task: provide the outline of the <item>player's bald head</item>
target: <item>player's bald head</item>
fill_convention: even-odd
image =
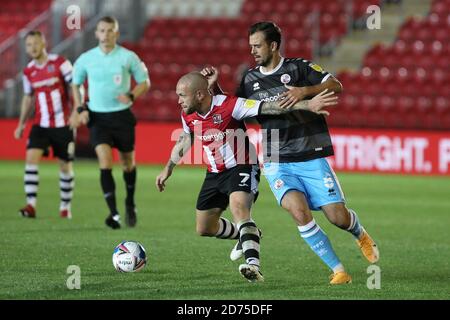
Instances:
[[[197,72],[191,72],[186,74],[179,79],[176,88],[176,92],[179,98],[178,102],[186,114],[190,114],[196,111],[202,113],[206,110],[210,108],[211,100],[211,96],[208,90],[208,81],[201,73]]]
[[[207,80],[201,73],[197,72],[191,72],[187,74],[186,74],[180,78],[178,82],[178,86],[184,85],[187,88],[191,90],[191,92],[195,92],[199,90],[203,91],[208,89],[208,82]]]

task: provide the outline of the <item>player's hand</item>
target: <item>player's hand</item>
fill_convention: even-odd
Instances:
[[[84,111],[79,114],[78,115],[78,119],[81,124],[86,125],[89,121],[89,112],[90,111],[86,110]]]
[[[285,85],[285,87],[289,90],[287,91],[282,93],[280,96],[281,101],[279,105],[281,108],[288,109],[292,107],[298,102],[302,100],[306,97],[306,89],[303,88],[305,87],[296,87]]]
[[[324,110],[324,108],[329,106],[336,105],[338,102],[338,98],[334,93],[333,91],[329,92],[328,93],[328,89],[325,89],[325,90],[321,92],[308,102],[308,108],[313,112],[327,116],[330,114],[328,111]]]
[[[132,102],[129,96],[124,94],[120,95],[117,98],[118,101],[124,104],[128,104]]]
[[[171,176],[172,172],[168,167],[165,167],[159,175],[157,176],[155,184],[156,184],[157,189],[161,192],[165,190],[165,183],[170,176]]]
[[[80,125],[80,121],[78,115],[78,113],[74,112],[73,111],[69,118],[69,125],[70,129],[75,129],[79,127]]]
[[[208,82],[208,87],[211,88],[217,84],[219,73],[217,69],[215,67],[211,66],[210,67],[206,67],[200,71],[201,74],[206,77],[206,78]]]
[[[17,140],[21,138],[23,134],[24,128],[24,126],[22,125],[17,125],[19,126],[15,129],[14,134],[15,139],[17,139]]]

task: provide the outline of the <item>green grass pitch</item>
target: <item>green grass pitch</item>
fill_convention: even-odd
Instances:
[[[315,218],[328,235],[337,253],[353,278],[353,284],[332,288],[328,283],[329,271],[306,245],[300,237],[292,220],[276,203],[264,178],[260,185],[260,197],[253,210],[253,217],[263,231],[261,259],[265,283],[249,284],[238,273],[238,263],[230,261],[228,257],[234,241],[200,237],[195,234],[195,201],[204,176],[204,168],[177,167],[164,193],[158,193],[153,182],[162,167],[156,166],[138,166],[138,226],[133,229],[110,230],[104,224],[107,211],[100,189],[97,163],[80,161],[75,163],[76,182],[72,221],[62,220],[58,215],[59,197],[57,164],[53,163],[41,163],[37,219],[20,218],[16,211],[24,204],[23,183],[23,163],[2,161],[0,165],[0,244],[0,299],[450,299],[450,183],[448,177],[410,177],[394,175],[338,174],[349,205],[358,212],[361,222],[377,242],[380,249],[381,289],[368,290],[367,284],[367,263],[360,253],[351,235],[336,228],[326,221],[321,212],[315,212]],[[133,274],[118,273],[113,268],[111,258],[114,247],[121,241],[129,239],[141,242],[147,250],[148,264],[142,272]],[[78,265],[81,270],[81,290],[69,290],[66,285],[68,265]],[[118,202],[123,217],[124,187],[120,169],[117,165],[114,170]]]

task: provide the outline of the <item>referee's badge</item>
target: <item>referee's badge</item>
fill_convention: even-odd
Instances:
[[[280,79],[280,81],[284,84],[288,84],[291,80],[291,78],[289,74],[283,74]]]
[[[120,85],[122,81],[122,75],[120,74],[116,75],[114,75],[113,78],[113,80],[116,85]]]

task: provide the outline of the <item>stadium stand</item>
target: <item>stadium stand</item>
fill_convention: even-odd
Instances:
[[[422,21],[413,17],[406,20],[399,31],[397,40],[390,46],[377,45],[366,54],[363,67],[360,73],[352,74],[345,72],[338,73],[338,77],[343,83],[345,91],[341,98],[341,105],[348,116],[334,114],[330,119],[331,124],[337,126],[370,127],[376,128],[387,127],[391,128],[440,129],[450,129],[450,91],[449,78],[450,64],[448,58],[450,54],[450,0],[434,0],[428,17]]]
[[[16,34],[27,24],[42,13],[49,9],[52,2],[51,0],[34,1],[28,2],[23,2],[11,0],[1,0],[0,23],[0,44],[10,37]],[[15,76],[14,72],[15,70],[10,63],[6,63],[4,62],[14,61],[13,55],[17,54],[11,50],[6,52],[4,56],[2,56],[2,62],[0,66],[0,84],[3,84],[4,80]],[[44,34],[45,30],[43,30]]]
[[[48,0],[27,2],[23,2],[11,0],[2,0],[1,7],[2,9],[0,13],[0,42],[4,41],[7,37],[14,35],[30,21],[43,12],[49,8],[52,1]]]
[[[157,121],[179,121],[179,108],[174,88],[176,81],[183,73],[200,68],[207,64],[218,66],[221,73],[221,83],[226,92],[233,92],[242,71],[254,64],[249,52],[247,29],[251,23],[261,20],[273,20],[281,26],[286,40],[283,44],[286,57],[302,57],[311,60],[324,47],[334,48],[360,22],[365,20],[366,9],[370,5],[382,5],[387,2],[400,2],[395,0],[385,1],[378,0],[330,1],[285,0],[281,1],[234,0],[228,3],[209,0],[199,1],[194,0],[174,1],[155,0],[148,2],[147,11],[151,13],[151,18],[143,31],[142,36],[137,42],[128,42],[123,45],[137,52],[149,68],[153,87],[146,96],[136,102],[134,109],[139,119]],[[433,0],[427,19],[407,18],[399,30],[396,41],[391,45],[376,45],[366,53],[361,70],[356,74],[344,71],[337,74],[344,86],[340,107],[343,112],[334,112],[329,121],[332,126],[386,128],[450,129],[450,98],[449,71],[450,0]],[[28,22],[51,6],[52,0],[21,3],[11,0],[5,0],[1,2],[0,25],[0,42],[10,35],[16,33]],[[8,64],[3,63],[0,75],[0,83],[16,75],[8,73]],[[65,30],[63,35],[68,36],[72,31]],[[5,52],[5,62],[13,59],[8,57]]]
[[[304,0],[270,1],[245,0],[237,17],[217,18],[187,18],[189,7],[183,7],[183,13],[177,12],[178,17],[159,17],[154,19],[146,26],[143,37],[138,43],[125,45],[138,53],[149,67],[152,80],[152,89],[145,98],[137,102],[134,107],[138,118],[167,121],[179,119],[179,108],[177,104],[177,97],[173,91],[174,85],[179,77],[184,73],[208,64],[218,66],[221,72],[221,85],[229,92],[233,92],[243,68],[253,65],[253,60],[249,53],[247,30],[251,23],[262,20],[271,20],[280,25],[287,40],[283,45],[286,57],[302,57],[310,60],[313,55],[313,35],[309,30],[321,30],[318,39],[321,46],[329,43],[338,44],[340,38],[346,34],[350,20],[362,18],[368,5],[380,3],[380,0],[374,1],[355,0],[351,15],[348,11],[347,2],[342,0],[333,2],[322,0],[312,2]],[[320,13],[318,22],[314,21],[313,11]],[[319,24],[320,28],[316,28],[314,23]],[[148,108],[149,104],[156,107]]]

